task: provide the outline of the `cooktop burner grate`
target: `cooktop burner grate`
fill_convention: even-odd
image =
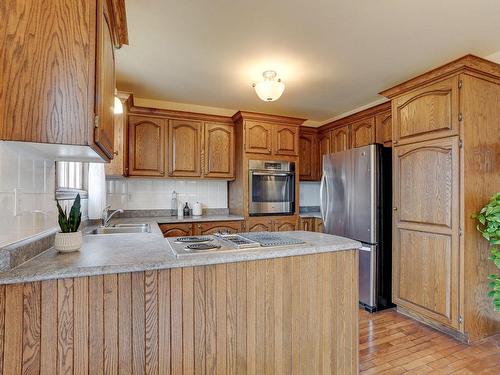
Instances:
[[[194,243],[189,245],[188,246],[187,244],[186,249],[191,250],[201,251],[206,250],[217,249],[221,247],[221,246],[215,243]]]
[[[211,238],[206,236],[188,236],[186,237],[180,237],[175,240],[175,242],[182,243],[198,243],[211,241]]]

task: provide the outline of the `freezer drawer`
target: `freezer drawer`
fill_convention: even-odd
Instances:
[[[369,245],[363,244],[359,251],[359,299],[361,304],[369,310],[376,309],[377,305],[376,299],[377,293],[377,252],[378,250],[377,245]]]

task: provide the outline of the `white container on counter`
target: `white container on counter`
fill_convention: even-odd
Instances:
[[[182,203],[178,205],[177,214],[178,218],[183,218],[184,214],[183,213],[183,207]]]
[[[200,202],[195,202],[193,205],[192,211],[192,215],[195,216],[202,216],[202,206]]]

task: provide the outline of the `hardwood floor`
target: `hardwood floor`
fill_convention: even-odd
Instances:
[[[391,309],[373,314],[369,314],[363,310],[359,310],[360,324],[360,375],[375,374],[496,374],[500,374],[500,340],[499,336],[482,341],[473,345],[466,345],[444,334],[407,317]]]

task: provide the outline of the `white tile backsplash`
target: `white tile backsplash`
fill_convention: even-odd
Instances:
[[[0,142],[0,247],[32,236],[49,229],[57,227],[57,211],[55,201],[55,162],[25,151],[21,151],[13,144],[5,142]],[[20,204],[18,215],[15,215],[15,193],[16,189],[18,193],[18,200]],[[82,216],[86,217],[87,207],[87,200],[82,200]],[[69,205],[73,203],[68,201],[64,203]]]
[[[187,202],[192,209],[193,203],[198,202],[202,203],[203,208],[228,208],[228,202],[227,181],[203,180],[169,180],[135,179],[110,179],[106,181],[107,191],[107,203],[114,209],[121,208],[130,210],[137,209],[143,210],[148,209],[171,209],[171,195],[174,190],[178,193],[177,198],[179,204]]]
[[[300,206],[320,206],[320,182],[300,182]]]

